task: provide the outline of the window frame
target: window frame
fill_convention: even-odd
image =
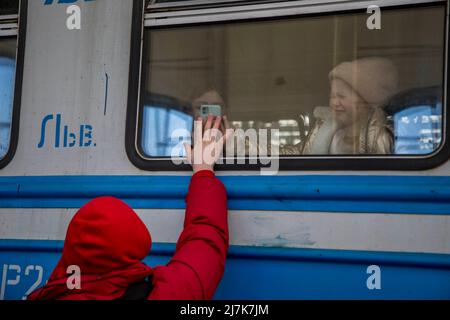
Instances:
[[[299,6],[299,11],[289,9],[290,14],[286,14],[285,7],[279,8],[277,4],[281,3],[285,6],[290,6],[293,2],[288,3],[281,1],[275,3],[251,5],[260,8],[266,14],[259,17],[245,17],[250,6],[243,6],[221,9],[192,9],[190,17],[186,12],[146,13],[146,1],[134,0],[131,45],[127,119],[126,128],[126,152],[131,162],[140,169],[150,171],[182,171],[191,170],[189,165],[174,165],[170,158],[146,157],[140,147],[142,128],[141,124],[143,108],[141,102],[145,93],[141,91],[147,70],[143,70],[143,55],[145,47],[144,32],[146,28],[166,29],[171,27],[209,25],[237,22],[279,20],[284,18],[324,16],[330,15],[366,12],[369,4],[383,3],[382,7],[395,9],[400,8],[411,8],[444,5],[446,14],[444,29],[444,51],[442,92],[443,96],[442,111],[442,128],[443,132],[441,146],[431,154],[425,155],[381,155],[367,156],[363,155],[351,156],[317,156],[313,155],[279,156],[279,171],[386,171],[390,170],[413,171],[427,170],[440,166],[450,158],[450,117],[447,113],[449,108],[447,94],[450,90],[448,76],[450,71],[448,62],[449,50],[449,2],[442,0],[423,0],[419,3],[406,0],[371,1],[363,0],[348,1],[338,0],[326,10],[319,4],[325,0],[293,1],[302,5],[307,2],[309,7]],[[222,164],[215,167],[220,171],[234,171],[259,170],[264,166],[252,163],[228,165]],[[205,23],[205,12],[211,13],[206,19],[210,19],[214,16],[219,18]],[[269,19],[266,10],[279,10],[274,15],[272,11]],[[337,10],[335,5],[342,9]],[[199,21],[193,21],[197,17]],[[217,11],[213,14],[211,10]]]
[[[16,152],[18,143],[19,135],[20,111],[22,94],[23,72],[24,66],[25,44],[26,37],[27,15],[28,0],[20,0],[18,14],[6,14],[2,17],[7,17],[17,21],[18,28],[15,34],[1,35],[0,33],[0,38],[16,38],[17,42],[16,50],[15,73],[13,98],[12,109],[12,115],[10,133],[9,149],[8,150],[4,157],[0,158],[0,169],[2,169],[8,165],[12,160]]]

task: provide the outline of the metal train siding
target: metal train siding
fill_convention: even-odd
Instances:
[[[14,112],[13,145],[15,150],[0,172],[0,299],[22,299],[34,289],[44,284],[60,256],[67,225],[77,208],[96,196],[112,195],[124,200],[136,210],[151,232],[154,244],[151,254],[145,261],[151,266],[163,264],[170,259],[183,224],[184,202],[190,175],[188,171],[149,171],[137,168],[128,158],[125,143],[129,90],[131,46],[133,35],[133,0],[96,0],[75,2],[82,10],[82,30],[66,29],[67,5],[34,0],[22,2],[17,55],[15,100],[21,112]],[[426,170],[285,170],[274,176],[260,176],[258,172],[243,170],[221,171],[217,174],[227,187],[229,199],[230,249],[225,274],[216,294],[215,299],[450,299],[450,162],[448,157]],[[75,138],[75,144],[55,138],[54,131],[59,123],[62,138],[65,127]],[[362,1],[349,1],[350,5],[360,6]],[[399,5],[408,1],[383,1]],[[438,5],[447,5],[446,1],[433,1]],[[49,131],[42,133],[44,121]]]

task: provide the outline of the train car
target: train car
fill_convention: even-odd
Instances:
[[[118,197],[134,208],[152,233],[153,247],[145,262],[152,266],[168,263],[183,225],[186,193],[191,174],[190,166],[180,161],[184,155],[179,143],[190,140],[194,117],[203,106],[213,106],[228,117],[232,126],[244,132],[271,132],[267,138],[278,151],[263,158],[247,154],[225,157],[227,161],[217,167],[217,174],[228,190],[230,246],[225,273],[214,299],[450,299],[450,154],[448,104],[448,0],[150,0],[1,0],[0,9],[0,300],[25,299],[33,290],[45,284],[61,253],[67,225],[77,209],[95,197],[106,195]],[[384,127],[392,139],[382,144],[379,137],[371,138],[387,152],[359,152],[371,131],[357,132],[352,139],[359,141],[357,152],[304,153],[299,146],[308,140],[319,120],[317,109],[329,107],[334,94],[329,84],[339,65],[341,72],[360,77],[355,86],[369,96],[390,79],[393,85],[381,104],[369,106],[381,114]],[[370,59],[392,63],[364,67],[351,69],[355,60]],[[329,148],[337,151],[340,144],[332,142]]]

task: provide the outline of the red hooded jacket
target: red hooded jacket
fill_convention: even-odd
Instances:
[[[140,262],[150,253],[151,237],[146,227],[134,211],[122,201],[112,197],[103,197],[92,200],[80,209],[69,224],[61,258],[45,286],[29,295],[28,300],[50,299],[73,300],[108,300],[121,298],[131,284],[141,281],[148,276],[152,276],[153,288],[148,299],[179,300],[211,299],[223,275],[228,247],[227,196],[225,188],[211,171],[200,171],[192,177],[186,201],[186,212],[183,230],[177,243],[174,256],[166,266],[160,266],[153,269]],[[73,265],[78,266],[81,272],[81,289],[70,290],[66,284],[71,275],[67,273],[67,268]]]

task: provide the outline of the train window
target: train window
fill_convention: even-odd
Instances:
[[[277,11],[270,4],[260,5],[250,17],[236,9],[209,11],[213,21],[205,22],[205,8],[177,15],[175,11],[153,13],[152,6],[172,1],[153,1],[146,12],[141,58],[139,103],[135,109],[133,144],[142,167],[152,168],[151,161],[170,161],[170,157],[184,155],[180,142],[189,140],[193,120],[205,105],[219,106],[220,112],[228,118],[230,127],[246,132],[250,130],[267,132],[268,144],[263,146],[259,140],[253,141],[244,133],[243,141],[234,140],[236,145],[244,143],[244,157],[253,158],[252,148],[266,155],[279,155],[281,168],[294,169],[417,169],[430,166],[433,158],[448,157],[444,128],[445,115],[444,86],[446,41],[445,37],[446,11],[445,1],[430,3],[381,8],[379,28],[370,27],[368,11],[359,9],[340,11],[334,7],[326,14],[306,14],[303,1],[289,1],[290,10],[298,3],[300,8],[296,14],[283,12],[264,18]],[[251,12],[251,6],[246,4],[244,12]],[[232,169],[249,168],[235,164]],[[348,4],[362,1],[345,1],[348,9]]]
[[[10,138],[10,134],[12,118],[14,82],[15,60],[15,50],[16,44],[15,39],[7,39],[5,40],[0,38],[0,158],[3,158],[6,154],[9,148]]]
[[[24,40],[21,36],[22,43],[19,44],[19,5],[21,7],[20,16],[24,17],[26,13],[26,1],[3,1],[0,5],[0,168],[4,167],[11,159],[14,153],[17,144],[18,118],[20,99],[20,93]],[[21,26],[25,25],[23,20]]]

